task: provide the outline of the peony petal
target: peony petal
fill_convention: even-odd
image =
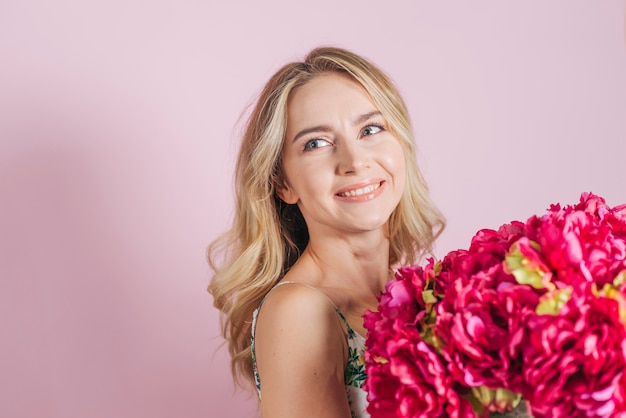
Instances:
[[[614,416],[613,413],[615,409],[615,404],[612,400],[605,403],[599,408],[594,411],[593,415],[589,414],[592,411],[588,411],[588,417],[589,416],[605,417],[609,418]]]
[[[610,399],[613,395],[615,391],[615,386],[611,385],[606,388],[605,389],[594,392],[590,395],[593,400],[600,401],[606,401]]]
[[[484,384],[484,380],[479,378],[475,379],[474,375],[468,370],[466,368],[464,375],[464,383],[468,385],[470,387],[476,387],[480,386]]]
[[[474,340],[478,340],[485,332],[485,325],[483,321],[477,316],[472,316],[467,322],[466,328],[468,333]]]
[[[571,264],[576,265],[580,263],[583,259],[583,251],[579,235],[572,231],[562,234],[566,245],[566,253],[568,260]]]
[[[591,355],[591,353],[596,351],[597,348],[598,336],[593,334],[590,334],[585,338],[584,343],[584,354],[587,356]]]
[[[405,282],[400,280],[392,280],[387,284],[386,289],[387,293],[390,297],[387,306],[392,308],[412,302],[411,292],[408,291],[407,286]]]

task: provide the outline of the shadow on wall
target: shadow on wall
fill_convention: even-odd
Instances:
[[[206,267],[195,241],[204,239],[195,222],[177,223],[197,201],[177,199],[178,183],[170,179],[170,171],[163,170],[166,157],[141,154],[146,138],[154,139],[151,130],[139,137],[131,127],[119,124],[108,130],[104,120],[79,124],[81,109],[70,106],[46,120],[27,107],[18,114],[29,120],[14,119],[0,136],[13,142],[0,144],[0,324],[1,417],[34,418],[187,417],[206,417],[211,411],[228,410],[235,417],[253,416],[256,402],[246,394],[234,392],[230,382],[225,382],[229,366],[225,348],[214,353],[221,340],[214,334],[209,295],[205,292]],[[130,111],[119,113],[126,117],[136,116]],[[105,113],[90,110],[86,116]],[[164,205],[174,200],[174,208]]]
[[[118,416],[124,405],[111,405],[107,399],[123,399],[133,395],[129,383],[134,354],[128,344],[131,339],[134,310],[128,284],[134,273],[115,229],[108,221],[103,197],[99,192],[98,183],[86,159],[78,152],[60,147],[40,145],[11,157],[10,161],[0,161],[0,193],[2,200],[0,223],[0,274],[2,278],[0,296],[2,347],[1,369],[3,376],[2,392],[6,400],[2,402],[2,416],[37,417],[62,417],[75,416],[104,417]]]

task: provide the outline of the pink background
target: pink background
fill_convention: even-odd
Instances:
[[[71,0],[2,0],[0,10],[0,416],[20,418],[252,417],[256,400],[233,390],[225,349],[219,348],[218,316],[205,289],[210,276],[203,256],[206,244],[225,228],[231,212],[231,176],[239,129],[238,116],[277,67],[322,43],[351,48],[380,64],[400,86],[414,120],[423,167],[434,196],[450,223],[437,248],[438,255],[466,245],[475,231],[543,211],[552,202],[574,203],[586,189],[604,196],[611,206],[626,202],[626,58],[623,0],[427,1],[320,0],[296,5],[293,1]]]

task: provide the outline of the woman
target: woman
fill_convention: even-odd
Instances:
[[[377,298],[390,278],[395,265],[412,263],[429,250],[445,223],[431,201],[415,160],[414,143],[406,106],[393,84],[376,66],[356,54],[337,48],[325,47],[312,50],[304,61],[286,64],[269,80],[248,120],[236,167],[237,203],[232,229],[209,246],[209,262],[216,273],[209,287],[216,307],[224,313],[223,333],[228,342],[234,376],[240,384],[242,378],[257,384],[263,417],[366,417],[367,400],[362,387],[365,378],[363,357],[365,332],[362,316],[366,310],[376,310]]]

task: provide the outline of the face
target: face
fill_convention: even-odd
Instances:
[[[360,84],[341,74],[330,73],[318,76],[293,92],[288,103],[288,115],[286,135],[283,147],[283,171],[285,187],[277,191],[279,195],[286,203],[298,205],[305,219],[312,239],[317,233],[359,233],[383,229],[399,202],[403,192],[405,180],[405,162],[402,148],[398,140],[389,132],[387,123],[364,88]]]

